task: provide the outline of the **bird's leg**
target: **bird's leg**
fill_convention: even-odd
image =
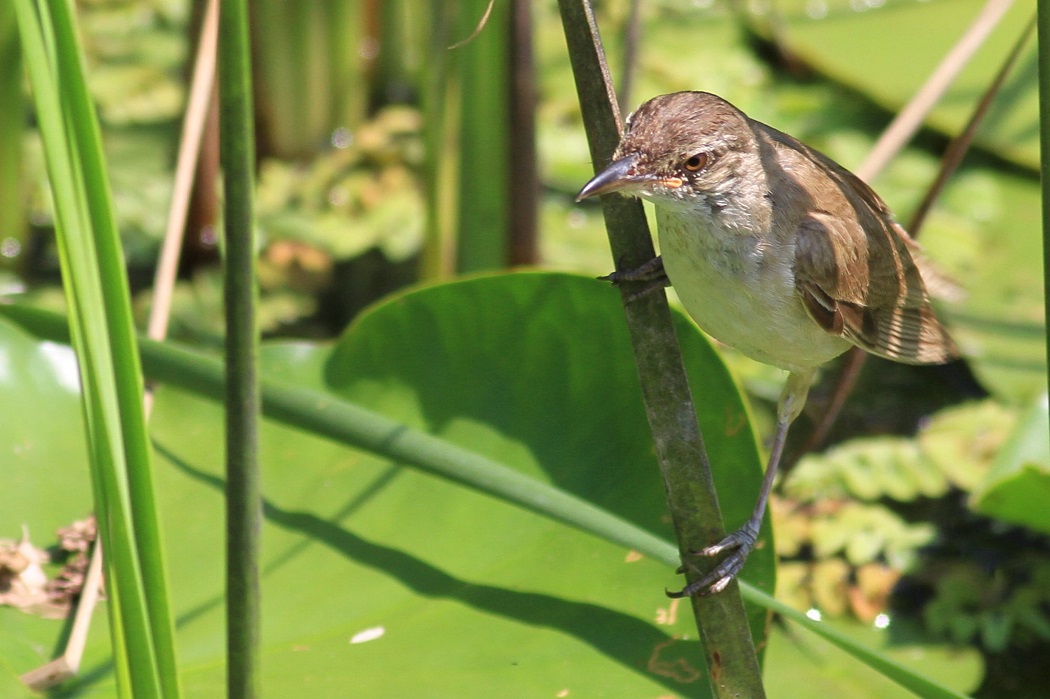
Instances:
[[[598,278],[611,282],[617,286],[627,282],[641,282],[644,286],[627,294],[627,301],[633,301],[647,294],[670,285],[669,280],[664,269],[663,262],[661,256],[656,256],[636,268],[619,270]]]
[[[694,553],[699,556],[712,557],[727,551],[732,552],[701,579],[689,584],[679,592],[667,594],[672,597],[685,597],[697,594],[704,596],[722,591],[743,567],[750,553],[755,546],[790,425],[802,411],[816,369],[791,372],[778,402],[776,430],[771,448],[769,460],[754,510],[744,526],[727,536],[720,542]],[[691,565],[687,563],[678,572],[682,572]]]

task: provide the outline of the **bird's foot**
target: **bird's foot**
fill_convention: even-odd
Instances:
[[[599,278],[617,284],[627,282],[667,280],[661,256],[656,256],[638,267],[625,269],[620,269]]]
[[[698,551],[691,552],[694,556],[707,558],[719,555],[724,552],[731,552],[714,569],[708,572],[699,580],[692,582],[678,592],[667,592],[668,596],[674,598],[688,597],[693,595],[706,596],[719,593],[726,588],[744,566],[749,555],[756,545],[758,533],[758,527],[749,522],[745,526],[729,535],[718,543]],[[683,573],[690,569],[697,570],[690,562],[685,562],[676,572]]]
[[[632,282],[641,284],[641,287],[626,294],[626,300],[630,302],[659,289],[670,286],[670,282],[666,274],[661,257],[658,256],[635,268],[618,270],[598,278],[612,283],[617,286]]]

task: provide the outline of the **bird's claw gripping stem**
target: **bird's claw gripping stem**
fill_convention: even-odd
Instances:
[[[626,300],[632,302],[652,292],[671,285],[664,268],[661,256],[657,256],[635,268],[617,270],[607,275],[598,278],[607,281],[619,286],[625,283],[633,282],[643,284],[640,288],[625,294]]]
[[[670,598],[681,598],[695,595],[706,596],[718,593],[725,589],[745,565],[749,555],[756,545],[758,534],[758,525],[750,520],[740,529],[727,536],[716,544],[691,553],[695,556],[704,557],[713,557],[727,551],[732,552],[712,570],[699,580],[692,582],[678,592],[666,592]],[[691,564],[686,562],[676,571],[681,574],[692,568]]]

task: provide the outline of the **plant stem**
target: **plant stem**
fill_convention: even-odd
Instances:
[[[646,408],[680,551],[684,556],[724,537],[722,518],[665,294],[649,294],[624,306],[636,359]],[[593,163],[600,169],[608,160],[620,137],[620,118],[593,14],[587,0],[558,0]],[[726,590],[713,596],[692,598],[695,618],[703,640],[713,697],[764,697],[760,670],[738,586],[735,580]],[[636,268],[655,256],[642,205],[637,200],[618,197],[603,197],[602,203],[613,256],[619,267]],[[697,573],[690,570],[687,575],[691,581]]]
[[[260,404],[257,382],[257,354],[255,257],[253,200],[254,186],[254,133],[248,35],[247,7],[244,0],[223,0],[220,13],[219,71],[220,91],[220,155],[224,173],[225,209],[224,293],[226,320],[226,403],[227,611],[228,697],[246,698],[258,696],[259,616],[260,600],[257,565],[261,519],[261,506],[258,460],[258,439]]]

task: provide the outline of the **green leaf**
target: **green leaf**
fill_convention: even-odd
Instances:
[[[601,541],[493,498],[304,433],[301,429],[359,442],[419,465],[424,462],[408,448],[440,441],[389,421],[381,432],[363,423],[377,417],[309,386],[326,387],[332,379],[329,351],[309,344],[267,347],[264,392],[268,413],[300,429],[267,425],[263,431],[264,491],[268,496],[264,532],[264,681],[276,691],[337,693],[351,683],[364,694],[413,692],[493,694],[512,686],[525,692],[569,689],[580,682],[605,697],[680,690],[696,697],[700,671],[688,615],[653,589],[670,584],[676,549],[633,527],[634,551],[616,541],[628,540],[626,528],[606,527]],[[216,404],[169,387],[158,398],[153,435],[166,468],[160,483],[172,557],[184,684],[192,697],[221,693],[221,572],[213,563],[222,546],[217,537],[222,497],[218,452],[219,410]],[[605,436],[630,444],[620,400],[638,386],[613,384],[623,373],[607,374],[609,357],[624,352],[619,302],[600,283],[563,275],[522,274],[468,281],[407,294],[375,309],[351,329],[334,352],[349,352],[365,319],[416,319],[425,328],[445,316],[429,296],[449,293],[470,322],[452,327],[473,330],[474,315],[488,315],[498,338],[511,334],[502,326],[515,324],[520,342],[569,347],[600,337],[601,351],[586,354],[581,370],[606,372],[586,397],[589,405],[611,404]],[[613,471],[631,452],[597,463],[589,459],[532,471],[554,480],[602,484],[598,497],[651,524],[653,514],[636,503],[660,501],[659,488],[644,465]],[[744,597],[812,631],[894,681],[925,697],[960,697],[827,624],[818,623],[747,584]],[[146,341],[142,348],[147,374],[178,383],[202,396],[221,396],[221,365],[185,350]],[[5,610],[0,615],[0,658],[20,657],[19,672],[31,666],[26,653],[42,656],[57,631],[54,624]],[[722,478],[743,479],[729,445],[754,444],[729,403],[702,417]],[[724,367],[699,361],[715,354],[682,317],[679,330],[690,367],[702,370],[703,405],[710,407],[720,394],[739,399],[725,384]],[[95,629],[79,696],[110,696],[105,629]],[[55,315],[24,308],[0,306],[0,312],[46,337],[62,340],[62,322]],[[429,469],[481,489],[486,475],[509,481],[494,465],[476,478],[465,470],[481,458],[460,450],[462,464],[435,464]],[[552,429],[545,442],[579,430],[573,405],[554,405]],[[41,510],[15,492],[0,522],[33,522]],[[562,491],[533,487],[527,498],[534,510],[572,497]],[[755,494],[741,490],[741,499],[726,490],[725,509],[743,519]],[[505,441],[504,453],[528,465],[532,452],[494,430],[490,442]],[[447,433],[480,429],[468,415],[456,415],[443,424]],[[40,477],[61,479],[76,466],[73,453]],[[25,335],[0,321],[0,346],[26,341]],[[532,310],[531,320],[552,320],[551,306],[561,308],[564,322],[521,323],[520,306]],[[768,548],[757,551],[746,571],[757,583]],[[363,362],[354,371],[362,385],[378,375]],[[444,358],[457,342],[428,345]]]
[[[1045,505],[1050,499],[1050,446],[1047,436],[1050,430],[1046,395],[1032,405],[998,454],[990,472],[972,495],[972,507],[980,513],[1025,526],[1046,533],[1050,533],[1050,513]]]
[[[143,408],[143,381],[130,304],[128,285],[95,108],[88,93],[72,4],[30,2],[23,0],[15,4],[26,65],[32,87],[56,216],[56,238],[69,316],[70,333],[77,352],[84,420],[76,425],[86,428],[95,506],[98,516],[100,539],[106,549],[107,587],[112,606],[113,642],[120,694],[174,699],[179,696],[171,616],[154,497],[148,433]]]
[[[766,686],[777,688],[772,695],[780,699],[811,699],[815,697],[834,697],[838,699],[883,699],[912,698],[917,695],[897,685],[867,668],[843,661],[840,650],[821,640],[795,634],[787,634],[776,628],[771,635],[765,673]],[[878,648],[881,653],[912,666],[920,666],[928,676],[959,692],[971,692],[978,686],[983,675],[983,663],[979,652],[973,649],[922,644],[899,644],[892,641],[893,629],[882,629],[845,619],[834,619],[823,623],[869,647]]]
[[[268,422],[262,433],[265,518],[263,533],[263,683],[270,692],[333,695],[351,683],[363,696],[426,694],[496,695],[510,685],[527,694],[582,687],[604,696],[695,692],[705,681],[690,615],[662,594],[680,583],[664,560],[658,561],[440,478]],[[656,534],[667,535],[666,511],[616,293],[596,281],[565,275],[521,274],[466,281],[407,294],[364,315],[333,348],[296,344],[267,347],[264,373],[269,380],[334,391],[588,499]],[[182,677],[187,696],[212,696],[222,688],[222,538],[221,413],[218,405],[168,386],[159,392],[152,425],[177,615]],[[739,395],[713,350],[683,318],[679,331],[702,392],[709,446],[725,477],[753,483],[727,488],[721,503],[728,514],[742,521],[752,506],[759,474],[741,473],[735,465],[756,451]],[[82,697],[110,693],[104,637],[93,631]],[[33,499],[16,492],[4,526],[40,517]],[[772,565],[772,546],[757,552],[746,573],[762,586]],[[70,454],[39,476],[65,479],[78,461]],[[10,614],[0,614],[0,657],[8,656]],[[57,514],[59,521],[82,515],[86,500]],[[4,325],[3,344],[29,341]]]

